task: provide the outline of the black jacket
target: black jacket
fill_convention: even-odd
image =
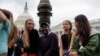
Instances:
[[[31,30],[33,31],[29,32],[29,39],[30,47],[24,50],[28,53],[37,53],[38,47],[38,42],[39,44],[38,39],[39,41],[39,35],[37,30],[33,29]]]

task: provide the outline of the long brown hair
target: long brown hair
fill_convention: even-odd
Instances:
[[[29,38],[27,26],[27,22],[30,20],[34,22],[33,23],[35,22],[31,19],[27,19],[25,22],[24,29],[23,37],[22,37],[25,49],[26,47],[27,49],[30,45],[29,42]]]
[[[70,25],[69,34],[68,32],[68,37],[71,37],[72,33],[71,31],[72,29],[72,25],[71,21],[67,20],[64,20],[63,23],[64,26],[64,22],[68,22],[68,24]]]
[[[79,34],[79,41],[82,41],[82,45],[85,46],[88,42],[90,38],[89,35],[90,37],[90,33],[91,29],[90,31],[90,25],[88,20],[86,16],[82,14],[79,15],[75,17],[75,22],[79,23],[78,24],[77,33],[78,36]]]
[[[6,16],[9,21],[10,19],[11,25],[11,29],[8,39],[8,48],[9,46],[11,49],[12,45],[13,47],[16,41],[18,31],[17,27],[14,23],[13,19],[13,15],[10,11],[3,9],[2,10],[2,11]]]

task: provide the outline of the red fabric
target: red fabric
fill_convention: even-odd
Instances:
[[[28,54],[24,53],[20,56],[28,56],[26,55]]]
[[[20,56],[37,56],[37,54],[35,53],[31,53],[25,54],[25,53]]]
[[[30,53],[26,56],[37,56],[37,54],[35,53]]]

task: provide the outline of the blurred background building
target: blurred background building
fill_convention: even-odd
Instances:
[[[90,22],[90,24],[91,28],[95,29],[99,31],[100,31],[100,18],[98,19],[88,21]],[[51,28],[51,31],[57,33],[55,34],[61,33],[62,35],[63,31],[63,23],[61,23]],[[72,27],[72,31],[75,27],[74,25],[76,24],[72,23],[73,29]]]

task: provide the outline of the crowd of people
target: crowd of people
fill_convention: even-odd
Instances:
[[[33,20],[29,18],[25,21],[24,28],[25,29],[18,29],[14,22],[14,20],[12,12],[9,11],[5,9],[0,9],[0,56],[100,56],[100,47],[99,49],[100,45],[100,32],[96,30],[91,28],[87,17],[85,15],[81,14],[75,17],[75,25],[76,29],[72,30],[72,26],[73,28],[71,21],[70,22],[67,18],[64,22],[63,20],[63,27],[64,33],[59,35],[59,36],[56,34],[52,32],[51,32],[49,24],[46,22],[41,23],[39,31],[34,28],[35,26],[34,20]],[[58,40],[58,37],[60,37],[60,40]],[[60,42],[60,46],[59,44]]]

